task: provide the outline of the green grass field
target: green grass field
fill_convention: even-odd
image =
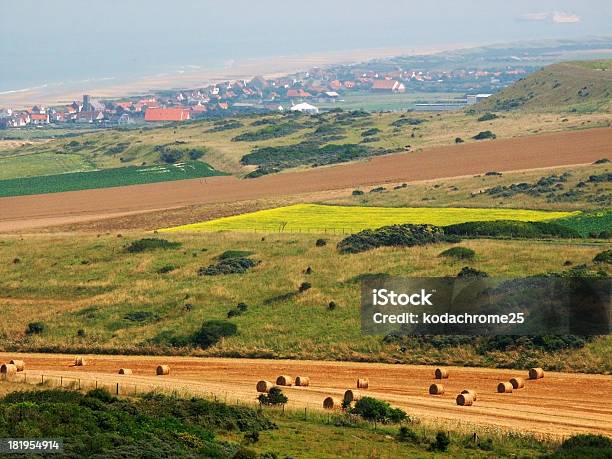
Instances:
[[[96,167],[82,155],[74,154],[59,154],[51,152],[44,152],[39,154],[6,156],[0,156],[0,180],[11,179],[17,177],[29,177],[33,176],[61,174],[69,172],[76,172],[92,170]]]
[[[151,236],[145,233],[125,233],[121,239],[117,235],[73,234],[5,236],[0,239],[0,298],[4,317],[0,325],[0,349],[7,350],[165,354],[373,361],[434,364],[443,363],[462,365],[523,368],[536,363],[549,369],[595,372],[612,372],[610,353],[612,338],[600,338],[579,349],[567,349],[551,352],[535,349],[480,353],[474,344],[451,344],[443,348],[411,347],[409,352],[402,352],[397,344],[384,342],[379,336],[363,336],[360,329],[360,279],[369,273],[419,277],[454,276],[467,265],[495,276],[521,276],[566,270],[565,262],[570,260],[573,266],[586,264],[596,269],[606,269],[606,265],[591,263],[596,254],[608,248],[610,244],[531,241],[465,240],[461,245],[472,249],[477,253],[472,261],[455,261],[438,255],[453,245],[444,243],[408,248],[384,248],[353,255],[340,255],[335,246],[342,236],[328,234],[326,247],[316,247],[315,242],[321,236],[306,234],[268,234],[262,239],[261,233],[170,233],[164,238],[183,244],[179,249],[158,250],[136,254],[127,252],[125,248],[132,240]],[[205,350],[189,346],[189,338],[205,320],[227,320],[227,313],[241,302],[248,304],[248,312],[229,320],[238,326],[238,333]],[[251,258],[262,262],[244,274],[198,277],[198,270],[215,262],[218,256],[228,250],[252,251]],[[45,328],[42,334],[25,334],[26,326],[32,322],[44,322]],[[298,288],[306,280],[313,286],[307,291],[298,294]],[[334,310],[327,309],[330,300],[338,304]],[[312,274],[303,273],[310,265]]]
[[[592,234],[598,234],[604,231],[612,234],[612,209],[601,210],[601,211],[577,214],[560,219],[557,223],[576,230],[583,236],[588,236]]]
[[[526,221],[542,221],[567,217],[577,213],[513,209],[439,208],[397,208],[319,205],[315,204],[298,204],[289,206],[266,210],[161,230],[163,232],[202,231],[274,231],[297,232],[328,232],[351,233],[366,229],[376,228],[387,225],[407,223],[418,224],[431,224],[441,226],[471,221],[515,220]]]
[[[179,180],[218,175],[222,175],[206,163],[194,161],[186,163],[146,166],[131,166],[119,168],[41,176],[14,179],[0,180],[0,197],[27,195],[92,189],[150,183]]]

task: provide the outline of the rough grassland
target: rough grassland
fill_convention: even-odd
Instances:
[[[542,221],[571,216],[572,212],[554,212],[513,209],[432,208],[397,208],[342,206],[331,206],[311,204],[296,204],[296,205],[260,211],[167,229],[162,232],[199,231],[219,231],[224,230],[247,231],[259,230],[297,232],[336,231],[349,233],[388,225],[408,223],[417,224],[431,224],[441,226],[472,221],[515,220],[526,221]]]
[[[384,344],[380,337],[361,335],[359,313],[360,277],[368,273],[414,276],[455,276],[466,263],[443,259],[437,256],[452,245],[442,244],[404,249],[386,248],[355,255],[339,255],[334,247],[342,236],[330,236],[326,247],[315,247],[316,235],[294,234],[258,234],[236,233],[165,234],[168,239],[183,243],[182,249],[130,254],[123,249],[130,241],[151,235],[132,234],[128,236],[54,235],[3,237],[0,241],[0,301],[4,317],[0,327],[0,343],[4,349],[126,353],[166,353],[229,356],[273,357],[420,363],[445,363],[461,365],[523,367],[536,363],[551,369],[596,372],[612,372],[610,357],[611,338],[601,338],[578,350],[480,353],[472,346],[452,346],[442,349],[413,349],[403,352],[394,344]],[[476,251],[476,257],[469,265],[492,275],[520,276],[568,269],[564,265],[567,259],[576,265],[585,263],[592,266],[593,256],[611,246],[607,244],[572,244],[560,242],[468,240],[461,244]],[[238,333],[205,351],[184,347],[171,347],[170,343],[188,340],[205,320],[226,320],[228,311],[241,302],[248,303],[247,312],[230,320],[238,326]],[[214,263],[216,257],[227,250],[250,250],[261,263],[246,274],[209,277],[196,275],[199,268]],[[43,334],[25,335],[27,324],[40,321],[47,325]],[[305,280],[313,285],[308,291],[298,294],[298,288]],[[175,268],[165,274],[158,274],[161,268],[170,265]],[[327,310],[330,300],[337,304],[336,310]],[[313,274],[303,273],[309,265]]]

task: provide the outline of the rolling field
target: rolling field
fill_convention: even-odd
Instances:
[[[207,164],[196,161],[186,163],[146,166],[131,166],[119,168],[41,176],[14,179],[0,180],[0,197],[18,196],[53,193],[91,189],[115,187],[151,183],[191,179],[195,178],[222,175]]]
[[[1,350],[139,354],[158,354],[368,361],[506,367],[525,367],[536,364],[554,370],[612,373],[610,354],[612,339],[604,336],[578,345],[547,350],[539,347],[482,350],[477,342],[409,343],[386,342],[381,336],[362,336],[360,328],[360,280],[371,273],[418,277],[454,276],[466,265],[496,276],[522,276],[567,270],[566,260],[574,266],[585,264],[595,270],[609,270],[605,264],[593,264],[593,258],[611,244],[500,240],[466,240],[460,244],[477,252],[473,261],[455,260],[438,256],[452,244],[443,243],[411,248],[384,248],[351,255],[340,255],[335,247],[341,236],[327,234],[325,247],[316,247],[317,234],[265,234],[239,233],[201,233],[171,233],[163,236],[181,247],[130,254],[125,246],[151,233],[109,234],[72,234],[0,236],[0,304],[5,318],[0,324]],[[225,251],[244,251],[260,264],[243,274],[200,276],[197,270],[215,263]],[[193,337],[205,320],[227,320],[236,325],[239,332],[204,350],[193,343]],[[248,304],[248,312],[228,319],[227,314],[241,302]],[[43,333],[26,333],[29,323],[44,323]],[[311,288],[304,292],[297,291],[302,282],[310,282]],[[332,300],[338,306],[332,310],[327,307]]]
[[[432,366],[391,365],[381,364],[250,359],[210,359],[175,357],[111,356],[87,356],[88,366],[73,367],[74,355],[17,354],[0,354],[3,361],[18,357],[26,362],[25,378],[38,383],[45,374],[48,382],[58,384],[61,376],[65,384],[93,385],[93,381],[116,390],[118,382],[120,393],[127,395],[154,389],[186,395],[201,395],[214,396],[223,401],[256,404],[256,382],[262,379],[273,381],[281,374],[310,376],[311,386],[282,388],[289,399],[288,408],[322,412],[322,401],[327,395],[341,398],[346,389],[355,387],[356,378],[369,378],[370,388],[361,392],[365,395],[388,401],[425,423],[470,432],[477,426],[495,432],[529,433],[548,438],[563,438],[575,433],[597,433],[612,436],[612,376],[547,372],[542,380],[526,381],[526,387],[507,395],[495,393],[497,384],[515,376],[527,378],[525,370],[502,370],[448,367],[450,377],[442,382],[447,392],[441,396],[429,396],[427,387],[434,382]],[[475,389],[479,397],[473,406],[463,407],[455,405],[455,395],[465,388]],[[155,376],[155,366],[162,363],[170,365],[170,376]],[[134,374],[126,376],[116,375],[119,368],[131,368]],[[19,374],[15,380],[23,380],[25,374]]]
[[[310,204],[296,204],[296,205],[271,209],[161,230],[161,232],[202,231],[248,231],[329,232],[351,233],[388,225],[408,223],[415,224],[429,224],[441,226],[472,221],[512,220],[529,221],[542,221],[567,217],[574,214],[570,212],[554,212],[516,209],[437,208],[391,208],[348,206],[334,206]]]
[[[604,128],[491,141],[433,148],[413,153],[380,156],[368,161],[330,167],[312,168],[303,171],[270,175],[256,179],[239,180],[234,177],[212,177],[204,184],[199,180],[188,180],[135,186],[128,189],[114,188],[78,191],[68,195],[58,194],[1,198],[0,231],[13,231],[83,221],[154,210],[182,207],[199,204],[224,203],[264,198],[274,198],[332,190],[344,190],[357,187],[483,174],[489,171],[502,172],[592,163],[599,159],[612,156],[612,129]]]

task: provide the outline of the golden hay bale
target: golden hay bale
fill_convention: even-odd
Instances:
[[[368,389],[369,385],[369,380],[366,378],[359,378],[357,381],[357,388],[360,389]]]
[[[435,371],[435,379],[446,379],[449,377],[449,373],[447,369],[441,368],[437,368]]]
[[[4,378],[8,378],[15,375],[17,373],[17,369],[16,365],[10,363],[8,364],[2,364],[0,367],[0,373]]]
[[[497,392],[500,393],[512,393],[513,389],[512,383],[508,382],[500,382],[497,387]]]
[[[445,390],[443,385],[441,384],[431,384],[429,388],[429,394],[432,395],[440,395],[444,394]]]
[[[323,402],[323,405],[324,409],[332,410],[337,409],[341,409],[342,407],[342,402],[338,399],[334,398],[330,396],[331,397],[326,397]]]
[[[350,403],[354,401],[360,400],[362,397],[360,392],[356,390],[349,389],[345,391],[343,399],[345,403]]]
[[[10,362],[8,363],[15,365],[17,369],[18,372],[26,370],[25,369],[25,362],[22,360],[10,360]]]
[[[465,395],[467,394],[471,396],[474,402],[475,401],[477,400],[477,393],[475,390],[471,389],[465,389],[461,391],[461,394]]]
[[[283,386],[291,386],[295,383],[292,377],[285,375],[280,375],[276,380],[276,385]]]
[[[533,380],[538,379],[540,379],[544,377],[544,372],[542,368],[531,368],[529,371],[529,379]]]
[[[295,385],[298,386],[305,387],[310,385],[310,378],[306,376],[297,376],[295,380]]]
[[[473,396],[471,394],[467,393],[462,393],[457,396],[456,401],[457,405],[462,406],[470,406],[473,404],[474,400]]]
[[[271,382],[264,380],[262,380],[258,382],[256,386],[256,390],[261,393],[268,393],[270,389],[274,386]]]
[[[156,374],[159,375],[167,375],[170,373],[170,369],[169,365],[158,365],[156,369]]]
[[[510,382],[513,388],[513,389],[517,389],[524,388],[525,386],[525,380],[521,377],[514,377],[510,379]]]
[[[84,357],[80,356],[76,356],[74,362],[74,366],[84,366],[86,365],[86,361]]]
[[[132,374],[132,370],[127,368],[121,368],[118,373],[121,375],[130,375]]]

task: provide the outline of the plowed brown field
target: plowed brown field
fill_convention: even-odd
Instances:
[[[526,387],[509,394],[496,394],[497,383],[518,375],[527,378],[527,371],[448,367],[451,377],[441,381],[447,392],[441,396],[428,396],[428,386],[434,382],[434,367],[422,366],[334,362],[176,357],[108,356],[87,356],[88,365],[84,367],[72,367],[74,356],[54,354],[14,354],[2,353],[0,361],[16,358],[26,361],[26,376],[30,382],[39,382],[43,374],[48,381],[62,377],[64,385],[80,377],[82,385],[91,385],[94,379],[113,388],[120,383],[120,393],[142,392],[155,387],[191,394],[213,395],[222,400],[254,403],[257,395],[255,385],[260,378],[274,382],[279,374],[310,376],[311,387],[284,388],[290,407],[322,410],[322,400],[329,395],[341,397],[345,389],[354,388],[358,377],[368,377],[371,387],[361,393],[388,401],[427,422],[468,428],[478,425],[486,428],[527,432],[550,437],[563,437],[575,433],[591,432],[612,436],[612,376],[557,373],[547,372],[543,379],[535,381],[526,380]],[[455,396],[464,388],[476,389],[479,398],[472,407],[460,407],[455,404]],[[170,376],[155,376],[156,364],[170,364],[171,370]],[[121,367],[133,369],[134,375],[120,377],[117,372]]]
[[[293,195],[363,186],[480,174],[489,171],[510,171],[589,163],[601,158],[612,158],[612,127],[557,133],[426,149],[418,152],[377,157],[369,161],[289,173],[283,173],[244,181],[228,176],[101,189],[20,197],[0,198],[0,231],[13,231],[100,219],[149,211],[174,208],[197,204],[232,202],[242,200]]]

